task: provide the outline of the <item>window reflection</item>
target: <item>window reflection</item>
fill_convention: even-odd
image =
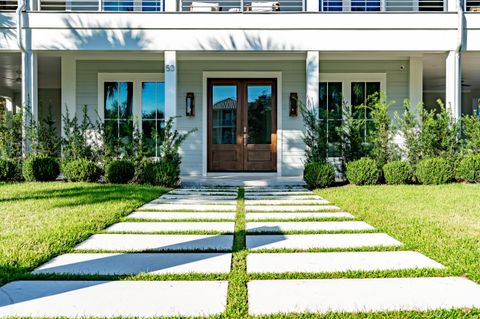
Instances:
[[[152,156],[159,157],[159,148],[163,134],[163,130],[165,126],[165,88],[163,82],[142,82],[142,130],[147,150],[147,156]]]
[[[237,110],[237,85],[212,85],[212,144],[236,144],[236,132]]]
[[[272,85],[248,85],[247,88],[248,110],[248,144],[271,144],[272,120]]]

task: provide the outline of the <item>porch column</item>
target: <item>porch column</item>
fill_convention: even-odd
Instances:
[[[416,109],[417,105],[421,104],[423,101],[423,57],[410,57],[409,68],[409,98],[410,106]]]
[[[22,107],[28,109],[34,120],[38,120],[38,83],[37,79],[38,73],[37,56],[37,52],[27,51],[24,53],[22,53],[22,101],[21,99]]]
[[[306,11],[309,12],[318,12],[320,9],[320,1],[318,0],[303,0],[304,5],[303,5]]]
[[[457,0],[446,0],[446,6],[445,10],[449,12],[456,12],[457,10]]]
[[[311,108],[317,110],[319,106],[319,51],[308,51],[306,61],[306,102],[305,100],[306,107]]]
[[[64,134],[64,129],[63,116],[66,116],[68,110],[69,119],[72,119],[76,114],[76,60],[74,56],[70,55],[63,55],[61,58],[61,107],[62,119],[61,123],[62,127],[62,137]]]
[[[176,0],[163,0],[164,2],[165,13],[166,12],[176,12],[177,10],[177,2]],[[181,1],[179,1],[178,8],[182,7],[181,6]],[[182,11],[180,10],[178,10],[178,11]]]
[[[165,75],[165,118],[174,117],[176,116],[177,101],[177,76],[176,51],[164,51]]]
[[[37,76],[38,72],[37,61],[37,53],[30,50],[28,50],[22,53],[22,72],[21,95],[21,103],[24,110],[23,116],[24,128],[22,134],[22,147],[24,157],[29,151],[29,146],[28,137],[26,129],[26,124],[30,123],[31,120],[38,121],[38,85]]]
[[[446,68],[445,105],[446,109],[450,111],[454,119],[457,120],[461,117],[461,67],[459,59],[455,51],[449,51],[446,60]]]

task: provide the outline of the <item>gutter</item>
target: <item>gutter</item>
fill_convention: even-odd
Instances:
[[[455,50],[455,77],[456,81],[455,90],[455,105],[456,103],[454,118],[459,121],[462,113],[462,80],[461,57],[461,52],[463,48],[464,44],[464,11],[463,4],[464,0],[457,0],[457,18],[458,16],[457,25],[457,44]]]
[[[26,50],[23,44],[22,36],[23,22],[23,18],[22,14],[24,9],[25,11],[26,4],[25,0],[20,0],[18,6],[16,10],[17,19],[16,23],[17,35],[17,43],[20,50],[25,54]]]

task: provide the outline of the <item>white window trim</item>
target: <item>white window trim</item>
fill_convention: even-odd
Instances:
[[[141,121],[142,119],[142,91],[141,82],[164,82],[164,73],[98,73],[97,78],[97,88],[98,102],[97,111],[101,122],[104,122],[104,104],[105,100],[104,91],[104,82],[133,82],[133,119],[134,127],[138,129],[141,133],[142,129]]]

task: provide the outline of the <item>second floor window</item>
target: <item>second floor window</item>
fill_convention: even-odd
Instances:
[[[337,11],[381,11],[381,0],[322,0],[321,5],[322,3],[322,11],[334,12]]]

